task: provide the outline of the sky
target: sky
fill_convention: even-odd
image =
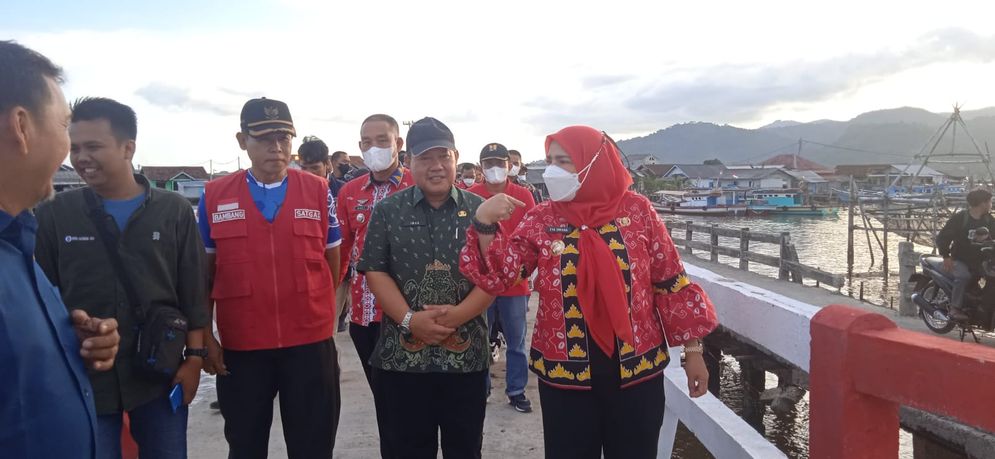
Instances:
[[[169,2],[35,0],[0,2],[0,39],[13,39],[44,54],[66,70],[65,94],[69,100],[85,96],[109,97],[134,107],[139,119],[137,165],[199,165],[219,171],[249,164],[235,139],[240,108],[247,99],[263,96],[288,103],[299,135],[318,135],[333,149],[357,155],[360,122],[371,113],[388,113],[404,123],[433,115],[453,129],[461,161],[475,162],[483,145],[495,141],[522,152],[527,160],[542,159],[545,136],[571,124],[587,124],[606,131],[617,140],[644,135],[680,122],[703,121],[753,128],[778,120],[850,119],[866,111],[907,106],[947,113],[956,102],[967,110],[995,106],[995,2],[971,1],[929,2],[908,1],[609,1],[393,1],[245,0],[238,2],[176,0]]]

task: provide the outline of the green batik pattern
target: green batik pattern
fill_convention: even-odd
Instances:
[[[359,269],[387,272],[391,275],[409,306],[417,312],[430,304],[459,304],[474,287],[459,271],[459,253],[465,243],[465,232],[476,209],[482,201],[479,197],[457,190],[452,193],[452,198],[439,209],[434,209],[423,200],[419,189],[413,186],[378,203],[371,220]],[[371,359],[371,365],[386,370],[412,372],[467,372],[482,371],[488,367],[490,357],[485,316],[481,315],[462,325],[453,335],[440,345],[430,346],[402,333],[398,325],[385,315],[381,327],[381,336]]]

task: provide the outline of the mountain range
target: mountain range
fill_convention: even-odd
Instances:
[[[748,129],[705,122],[692,122],[674,125],[645,136],[618,141],[620,148],[629,156],[653,155],[658,163],[700,163],[709,159],[718,159],[727,164],[758,164],[775,155],[799,152],[799,139],[803,139],[800,156],[827,166],[843,164],[881,164],[922,163],[916,156],[927,152],[936,142],[932,139],[950,118],[951,113],[936,113],[911,106],[863,113],[848,121],[821,120],[809,122],[779,120],[756,129]],[[995,107],[959,112],[969,132],[982,152],[987,152],[986,142],[995,142]],[[933,153],[976,153],[976,149],[960,125],[947,131]],[[982,164],[945,164],[932,161],[953,160],[975,160],[971,158],[933,157],[930,165],[938,170],[960,176],[980,174]]]

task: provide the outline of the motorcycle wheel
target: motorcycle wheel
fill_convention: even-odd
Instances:
[[[939,334],[944,334],[948,333],[954,329],[956,325],[954,321],[950,320],[948,313],[949,303],[950,300],[945,291],[933,282],[931,281],[918,292],[923,298],[936,308],[932,311],[927,311],[920,307],[919,314],[925,325],[933,332]]]

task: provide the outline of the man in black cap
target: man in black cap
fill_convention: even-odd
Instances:
[[[296,133],[288,107],[280,101],[262,98],[248,101],[241,112],[241,130],[235,137],[252,162],[251,168],[208,183],[199,207],[199,220],[208,255],[208,280],[215,305],[220,342],[212,336],[207,338],[208,356],[204,371],[218,375],[217,388],[231,458],[266,458],[274,399],[278,393],[288,455],[292,458],[331,457],[340,410],[339,371],[333,335],[335,328],[335,281],[338,277],[340,233],[335,212],[335,203],[325,179],[289,168],[292,140]]]
[[[386,428],[393,450],[404,458],[436,458],[440,428],[444,457],[481,458],[482,431],[485,412],[487,370],[490,359],[485,311],[494,298],[468,281],[459,270],[459,254],[465,243],[465,233],[482,198],[454,187],[458,155],[451,130],[434,118],[423,118],[410,127],[407,140],[415,186],[396,192],[374,207],[357,271],[365,273],[370,288],[383,308],[380,336],[370,362],[377,370],[378,387],[384,407],[391,413]]]

